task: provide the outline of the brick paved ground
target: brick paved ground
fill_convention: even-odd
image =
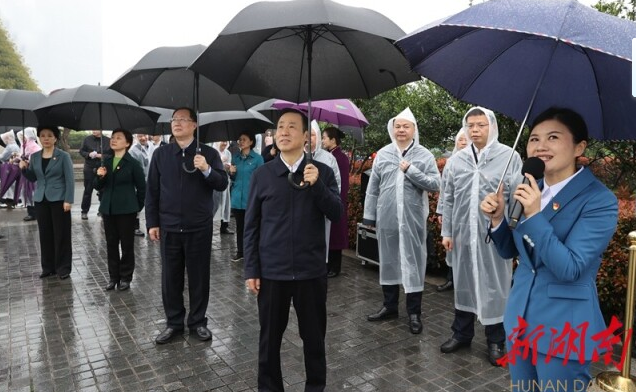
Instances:
[[[21,222],[26,210],[0,210],[0,255],[0,391],[256,391],[258,324],[255,298],[245,290],[241,264],[229,262],[235,245],[233,236],[221,236],[216,232],[213,243],[210,301],[207,314],[214,341],[201,342],[186,335],[164,346],[156,346],[153,339],[164,328],[164,315],[161,300],[159,246],[144,239],[136,239],[137,266],[130,291],[103,291],[108,279],[102,226],[94,204],[87,221],[81,221],[77,202],[73,211],[73,271],[70,279],[61,281],[55,277],[40,280],[38,233],[35,222]],[[454,354],[441,354],[438,347],[449,337],[452,318],[452,292],[436,293],[433,284],[427,284],[423,299],[423,334],[409,334],[402,301],[400,319],[376,323],[366,322],[365,315],[381,307],[381,292],[377,279],[377,268],[361,266],[355,258],[344,260],[342,276],[329,280],[327,354],[329,391],[509,391],[507,371],[487,363],[483,327],[478,325],[472,347]],[[293,314],[282,347],[283,372],[287,391],[302,391],[305,385],[301,343]],[[78,183],[76,200],[80,200],[81,187]],[[439,282],[440,278],[428,277],[429,283]],[[602,368],[595,365],[594,375]]]

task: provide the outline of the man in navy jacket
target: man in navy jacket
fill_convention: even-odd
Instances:
[[[325,217],[332,221],[337,221],[343,212],[336,180],[332,169],[322,163],[314,161],[307,163],[303,149],[308,129],[307,118],[298,111],[284,111],[278,123],[277,140],[280,155],[255,171],[252,178],[245,221],[244,248],[244,261],[246,285],[258,298],[260,329],[259,351],[258,390],[283,391],[283,385],[280,361],[280,350],[282,338],[287,325],[290,304],[292,300],[298,319],[300,334],[304,347],[307,380],[305,391],[323,391],[326,383],[326,361],[325,356],[327,269],[326,262]],[[309,187],[302,189],[294,189],[287,180],[290,172]]]
[[[154,241],[161,241],[162,269],[162,297],[168,327],[155,338],[156,344],[165,344],[183,332],[185,315],[183,298],[184,282],[184,269],[188,270],[188,279],[190,310],[187,321],[189,330],[200,340],[204,341],[212,339],[205,315],[209,298],[210,260],[214,209],[213,191],[224,191],[229,183],[217,150],[205,145],[197,145],[194,135],[196,128],[196,113],[190,108],[182,108],[174,111],[171,121],[172,132],[176,142],[158,148],[154,151],[148,175],[145,210],[149,238]]]

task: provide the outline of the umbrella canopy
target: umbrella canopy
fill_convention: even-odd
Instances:
[[[245,111],[235,111],[213,112],[200,113],[199,118],[199,129],[201,141],[206,143],[218,141],[226,141],[237,140],[241,134],[245,134],[255,135],[263,132],[268,129],[273,127],[272,122],[267,118],[258,112],[251,110]]]
[[[0,125],[15,126],[38,126],[38,121],[33,109],[47,96],[39,92],[22,90],[9,89],[11,90],[0,90]]]
[[[159,47],[149,52],[136,64],[116,80],[109,88],[119,92],[143,106],[151,106],[175,109],[182,107],[188,107],[202,112],[211,111],[245,110],[267,98],[246,95],[230,94],[217,84],[187,68],[207,48],[202,45],[193,45],[178,47]],[[197,89],[199,95],[197,104],[195,97]]]
[[[591,138],[613,140],[635,139],[636,101],[631,95],[631,43],[636,34],[636,23],[601,13],[574,0],[543,0],[532,2],[524,0],[491,0],[471,7],[453,16],[426,26],[396,41],[415,71],[443,87],[459,99],[498,111],[520,121],[531,120],[550,106],[568,107],[580,113],[587,122]]]
[[[193,64],[191,68],[210,78],[231,93],[241,93],[280,98],[294,102],[304,102],[313,99],[350,98],[371,98],[379,93],[421,78],[410,70],[407,62],[392,43],[405,33],[393,22],[379,13],[367,9],[347,6],[328,0],[294,0],[283,2],[257,2],[240,11]]]
[[[134,133],[141,133],[149,135],[167,135],[171,134],[171,126],[170,122],[174,109],[169,109],[157,107],[142,107],[145,109],[160,114],[154,126],[149,126],[139,127],[133,130]]]
[[[280,115],[280,110],[272,106],[279,99],[272,98],[251,107],[250,110],[256,111],[260,113],[266,117],[275,125],[276,125],[279,119]]]
[[[369,123],[364,115],[354,103],[347,99],[333,99],[331,100],[311,101],[311,116],[314,120],[325,122],[339,126],[355,127],[360,128],[367,126]],[[310,109],[308,103],[304,103],[296,104],[292,102],[281,100],[277,100],[271,105],[277,109],[292,108],[306,112]]]
[[[115,91],[102,86],[84,85],[76,88],[64,89],[53,92],[34,109],[40,123],[64,127],[76,130],[112,130],[117,128],[132,129],[145,126],[154,126],[159,114],[139,107],[135,102]]]
[[[393,22],[379,13],[368,9],[347,6],[328,0],[293,0],[284,2],[263,1],[252,4],[240,11],[192,65],[192,69],[210,78],[231,93],[244,93],[279,98],[295,102],[308,102],[311,115],[311,99],[320,100],[338,98],[370,98],[382,92],[421,78],[410,70],[408,63],[392,43],[405,33]],[[309,163],[312,157],[308,155],[306,159]]]

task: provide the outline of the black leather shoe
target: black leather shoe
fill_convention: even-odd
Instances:
[[[42,272],[39,276],[40,280],[41,279],[51,276],[55,275],[55,272]]]
[[[125,281],[121,281],[118,288],[119,291],[124,291],[129,289],[130,287],[130,282]]]
[[[210,330],[205,326],[199,326],[201,327],[197,327],[194,334],[197,339],[201,341],[207,341],[212,339],[212,335]]]
[[[118,282],[114,281],[110,281],[105,287],[105,290],[109,291],[114,289],[116,287]]]
[[[327,274],[327,278],[334,278],[338,276],[339,274],[339,273],[331,271],[330,270]]]
[[[458,340],[454,338],[451,338],[441,345],[440,349],[442,353],[450,353],[454,352],[463,347],[468,347],[472,344],[471,343],[470,341],[466,342],[463,342]]]
[[[376,313],[368,315],[367,318],[368,321],[377,321],[393,319],[398,318],[398,311],[396,310],[389,310],[385,307],[381,309]]]
[[[449,280],[445,283],[436,287],[436,291],[438,292],[442,292],[452,290],[453,288],[453,282]]]
[[[488,345],[488,358],[490,363],[494,366],[500,367],[501,365],[497,363],[497,360],[501,359],[505,354],[505,352],[503,344],[491,343],[489,344]]]
[[[169,327],[166,328],[166,329],[157,336],[155,340],[156,344],[165,344],[169,342],[175,337],[178,335],[182,334],[182,330]]]
[[[65,280],[69,278],[70,274],[66,273],[66,274],[59,275],[59,279],[61,280]]]
[[[134,234],[135,236],[140,237],[144,237],[145,235],[145,233],[139,229],[135,229]]]
[[[22,219],[24,220],[22,221],[32,221],[37,219],[34,216],[28,215]]]
[[[227,229],[226,230],[222,230],[221,229],[220,234],[235,234],[235,232],[231,230]]]
[[[410,332],[413,334],[420,334],[422,331],[422,324],[421,319],[419,314],[410,314],[409,317],[409,324]]]

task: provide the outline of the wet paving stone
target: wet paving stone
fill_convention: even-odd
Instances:
[[[188,331],[167,345],[156,346],[153,339],[166,326],[161,298],[159,245],[136,237],[136,268],[130,291],[104,291],[108,277],[103,229],[95,200],[87,221],[81,221],[78,206],[72,210],[73,270],[70,279],[62,281],[55,277],[39,279],[40,268],[37,226],[35,222],[23,222],[21,210],[0,210],[0,266],[0,391],[63,391],[127,391],[210,391],[225,392],[256,391],[258,339],[259,327],[256,300],[245,288],[241,263],[232,263],[229,258],[236,252],[234,236],[219,236],[217,225],[213,239],[210,300],[207,314],[213,337],[212,342],[201,342],[190,336]],[[421,335],[410,335],[402,299],[399,319],[375,323],[366,322],[366,315],[380,309],[382,299],[377,267],[361,265],[351,251],[343,261],[343,273],[337,278],[329,280],[327,339],[328,391],[446,391],[508,391],[510,384],[507,370],[492,367],[487,361],[483,326],[476,325],[476,337],[471,347],[454,354],[442,354],[438,347],[449,337],[453,314],[453,292],[437,293],[433,287],[441,278],[428,276],[422,304],[424,329]],[[293,308],[281,350],[285,386],[287,391],[303,391],[305,378],[302,347]],[[595,363],[593,374],[605,369]],[[78,184],[75,195],[81,200],[81,188]]]

